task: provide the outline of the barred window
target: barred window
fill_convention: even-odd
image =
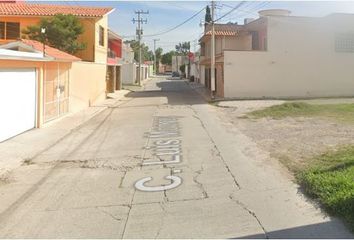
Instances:
[[[6,39],[16,39],[20,38],[20,24],[16,22],[7,22],[6,25]]]
[[[0,39],[5,39],[5,22],[0,22]]]
[[[338,52],[354,52],[354,33],[347,33],[345,34],[338,34],[335,39],[335,51]]]
[[[0,22],[0,39],[16,39],[20,38],[20,24],[17,22]]]

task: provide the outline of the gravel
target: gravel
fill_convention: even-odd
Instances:
[[[293,118],[289,117],[277,120],[269,118],[254,119],[242,118],[245,113],[271,106],[284,103],[284,101],[229,101],[219,103],[218,113],[221,120],[226,124],[231,123],[233,127],[238,129],[247,136],[254,140],[260,148],[269,152],[271,157],[277,158],[291,168],[293,167],[298,168],[306,165],[312,157],[320,154],[329,150],[336,149],[341,146],[350,144],[354,144],[354,125],[335,122],[335,120],[329,120],[317,118],[309,118],[301,117]],[[339,103],[344,102],[336,99],[332,101],[324,100],[329,103]],[[316,103],[321,103],[321,100],[317,100]]]

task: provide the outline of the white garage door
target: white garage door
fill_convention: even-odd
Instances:
[[[35,69],[0,69],[0,142],[35,127],[36,111],[36,76]]]

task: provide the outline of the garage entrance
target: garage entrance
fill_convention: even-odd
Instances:
[[[10,138],[35,127],[36,115],[36,73],[35,69],[0,69],[0,109],[1,113],[0,122],[0,142]]]

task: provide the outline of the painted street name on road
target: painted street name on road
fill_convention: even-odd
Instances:
[[[152,130],[148,134],[149,141],[152,141],[153,145],[150,147],[146,147],[147,151],[151,150],[153,155],[159,160],[151,161],[143,161],[142,165],[145,166],[162,165],[166,167],[171,164],[177,164],[182,161],[180,131],[180,127],[178,121],[180,117],[176,116],[158,116],[154,117]],[[181,178],[172,174],[180,173],[182,171],[179,169],[173,169],[170,175],[164,177],[166,180],[170,180],[170,184],[166,185],[152,186],[146,186],[145,184],[153,179],[152,177],[146,177],[139,180],[135,183],[135,188],[139,190],[148,192],[163,191],[175,188],[179,186],[182,182],[182,178]]]

